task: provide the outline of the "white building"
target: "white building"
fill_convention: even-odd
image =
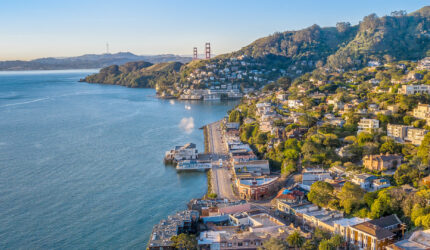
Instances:
[[[298,108],[302,106],[303,106],[303,105],[302,101],[298,100],[288,100],[287,103],[288,107],[291,108]]]
[[[412,94],[423,93],[430,94],[430,85],[426,85],[420,84],[422,85],[403,85],[401,89],[400,88],[399,93],[408,95]]]
[[[379,129],[379,120],[373,119],[362,118],[358,124],[358,133],[363,132],[361,131],[366,131],[370,132],[376,129]]]

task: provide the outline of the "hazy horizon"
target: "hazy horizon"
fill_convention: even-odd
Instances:
[[[403,1],[399,0],[387,1],[376,1],[364,0],[351,3],[338,0],[324,1],[313,0],[298,2],[276,0],[264,1],[210,1],[200,2],[195,0],[178,3],[172,0],[167,0],[161,7],[158,1],[148,1],[127,0],[120,3],[115,1],[85,1],[63,2],[48,0],[19,2],[6,0],[0,3],[0,21],[9,25],[0,26],[0,31],[3,35],[0,41],[0,60],[28,60],[47,57],[70,57],[88,54],[106,54],[106,43],[109,43],[109,53],[128,52],[138,55],[152,55],[169,54],[191,56],[193,47],[198,47],[199,53],[203,52],[205,42],[211,42],[213,53],[219,55],[237,50],[257,39],[278,32],[301,29],[316,24],[323,26],[334,26],[336,22],[345,21],[356,24],[366,15],[374,13],[380,16],[387,15],[396,10],[405,10],[409,13],[429,4],[427,1],[419,0]]]

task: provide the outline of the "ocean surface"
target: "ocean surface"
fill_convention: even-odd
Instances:
[[[203,151],[203,132],[199,128],[206,124],[220,119],[237,103],[205,102],[190,102],[156,99],[154,89],[133,89],[117,86],[80,83],[79,79],[95,71],[0,72],[0,249],[145,249],[153,225],[177,210],[185,209],[188,201],[193,198],[199,198],[206,193],[206,173],[177,173],[174,168],[163,164],[164,152],[177,145],[193,142]]]

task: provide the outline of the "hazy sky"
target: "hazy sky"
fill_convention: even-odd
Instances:
[[[106,0],[0,0],[0,60],[25,59],[53,56],[73,56],[89,53],[105,53],[107,41],[110,47],[110,52],[129,51],[136,54],[164,54],[168,53],[190,55],[194,46],[198,47],[199,53],[203,52],[204,42],[210,41],[215,55],[236,50],[261,37],[280,31],[300,29],[316,23],[322,26],[333,26],[339,21],[348,21],[355,25],[366,15],[373,13],[383,16],[394,10],[404,10],[410,12],[430,4],[429,0],[262,0],[258,1],[248,0]]]

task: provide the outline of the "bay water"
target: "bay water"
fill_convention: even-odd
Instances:
[[[203,151],[203,133],[200,127],[223,118],[236,102],[191,102],[157,99],[153,89],[134,89],[117,86],[81,83],[79,79],[96,71],[92,70],[65,71],[0,72],[0,249],[145,249],[153,225],[176,211],[185,209],[189,199],[202,197],[206,191],[206,173],[177,173],[174,168],[163,164],[164,152],[177,145],[193,142]]]

